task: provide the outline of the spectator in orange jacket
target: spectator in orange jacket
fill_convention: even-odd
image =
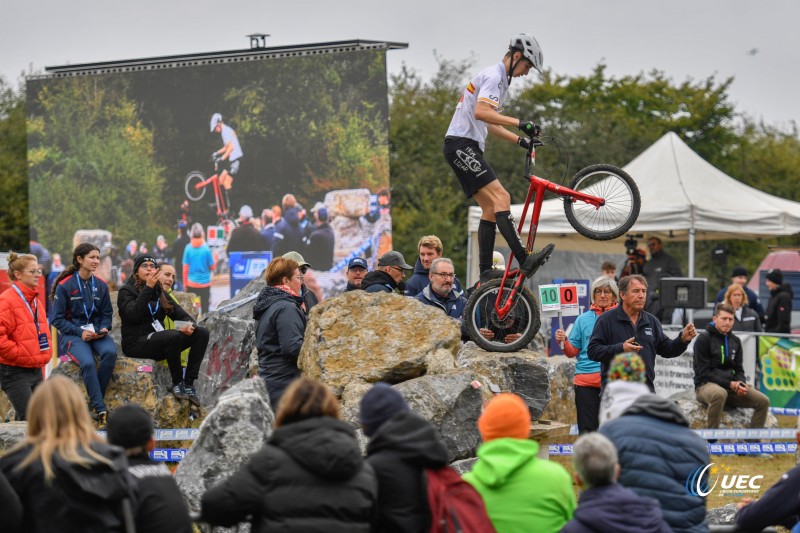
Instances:
[[[44,376],[43,368],[51,358],[51,338],[45,308],[39,305],[38,294],[39,279],[42,275],[37,258],[31,254],[18,254],[11,252],[8,257],[8,278],[13,282],[13,286],[0,295],[0,384],[14,407],[17,420],[26,420],[27,407],[34,388],[42,382]]]

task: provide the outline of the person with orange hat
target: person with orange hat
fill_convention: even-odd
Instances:
[[[558,532],[572,517],[576,506],[571,477],[561,465],[536,457],[540,447],[537,442],[529,439],[531,422],[530,411],[522,399],[516,394],[504,393],[494,397],[478,420],[478,426],[483,442],[477,453],[479,460],[471,471],[463,476],[482,496],[489,516],[497,533],[524,532]]]

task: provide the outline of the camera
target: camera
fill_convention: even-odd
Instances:
[[[638,250],[638,239],[643,238],[643,234],[627,234],[626,236],[627,238],[624,244],[626,251],[626,255],[631,256],[636,254]]]

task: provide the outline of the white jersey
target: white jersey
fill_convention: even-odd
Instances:
[[[469,138],[478,142],[481,150],[485,150],[485,142],[488,132],[488,128],[486,123],[475,118],[475,109],[478,102],[485,102],[493,107],[496,111],[501,112],[509,85],[505,66],[502,61],[495,65],[488,67],[475,76],[468,85],[459,101],[446,134],[448,136]]]
[[[234,162],[243,156],[243,152],[239,143],[238,138],[234,130],[229,126],[223,123],[221,131],[221,135],[224,147],[228,145],[228,143],[233,143],[233,149],[229,157],[229,161]]]

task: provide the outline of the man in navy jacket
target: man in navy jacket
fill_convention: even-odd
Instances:
[[[665,358],[676,358],[685,352],[689,343],[697,334],[693,323],[688,323],[676,339],[669,339],[663,332],[661,324],[655,316],[644,310],[647,297],[647,282],[643,275],[630,275],[622,278],[619,283],[621,305],[599,316],[593,331],[588,348],[588,357],[592,360],[600,362],[602,383],[605,384],[609,365],[614,356],[620,353],[637,353],[645,363],[646,371],[646,385],[654,392],[655,366],[656,353]]]

